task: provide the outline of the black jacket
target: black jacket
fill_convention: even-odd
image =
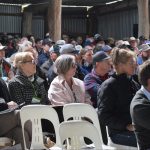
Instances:
[[[7,103],[0,103],[0,111],[4,111],[4,110],[8,109],[8,107]]]
[[[43,66],[40,67],[42,71],[45,75],[47,77],[48,76],[48,72],[49,68],[53,65],[53,63],[51,59],[47,60],[44,64],[41,65]]]
[[[9,92],[11,96],[11,99],[17,103],[17,104],[21,104],[25,102],[25,104],[30,104],[32,103],[32,99],[36,94],[36,97],[40,98],[42,104],[47,104],[48,102],[47,92],[46,91],[44,87],[44,80],[41,78],[37,76],[36,75],[33,82],[29,81],[29,79],[27,77],[20,73],[19,72],[16,76],[9,81],[8,86]]]
[[[130,115],[130,104],[132,99],[136,92],[140,87],[138,83],[133,80],[133,78],[128,78],[126,74],[117,75],[115,74],[110,77],[110,78],[103,82],[102,86],[101,87],[98,91],[98,110],[99,120],[104,124],[108,126],[109,132],[110,137],[111,135],[111,133],[119,133],[123,131],[126,131],[126,127],[127,125],[132,123]]]
[[[4,80],[0,78],[0,98],[2,98],[6,101],[4,102],[9,102],[10,101],[10,97],[8,89],[6,84]]]
[[[0,103],[0,111],[2,111],[8,108],[7,102],[11,101],[10,100],[10,96],[8,91],[7,86],[5,82],[6,81],[3,81],[0,77],[0,98],[4,99],[6,103]]]
[[[131,103],[130,109],[132,120],[135,125],[135,133],[137,137],[138,145],[139,143],[140,150],[143,150],[150,149],[150,100],[148,100],[148,99],[141,90],[139,90],[134,97]]]

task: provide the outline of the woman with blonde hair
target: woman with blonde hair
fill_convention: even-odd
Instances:
[[[36,61],[34,56],[33,53],[29,52],[20,52],[15,55],[14,64],[14,65],[17,70],[17,72],[14,78],[13,78],[9,81],[8,86],[11,98],[12,99],[18,104],[24,103],[27,104],[31,104],[35,102],[45,104],[47,101],[47,95],[46,91],[44,87],[44,80],[37,76],[33,76],[36,72]]]
[[[130,115],[130,104],[133,97],[140,87],[140,86],[133,78],[134,72],[135,74],[136,64],[136,57],[135,53],[130,50],[115,48],[112,52],[112,62],[116,73],[114,74],[108,79],[104,82],[98,92],[98,110],[99,120],[108,127],[109,135],[111,139],[114,143],[123,145],[132,146],[136,147],[136,140],[133,130],[134,132],[134,127],[133,127]]]

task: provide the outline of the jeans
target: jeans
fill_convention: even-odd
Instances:
[[[137,147],[137,143],[136,138],[134,132],[126,131],[125,132],[117,133],[112,133],[110,137],[113,143],[122,145],[129,146]]]

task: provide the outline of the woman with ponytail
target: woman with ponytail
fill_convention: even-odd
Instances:
[[[98,110],[99,120],[108,127],[109,136],[113,142],[114,143],[122,145],[132,146],[136,147],[136,139],[134,133],[134,129],[130,115],[130,104],[132,99],[136,92],[140,87],[140,86],[133,78],[134,73],[135,75],[136,65],[136,57],[135,53],[128,49],[124,49],[114,48],[112,52],[112,61],[115,71],[115,73],[108,79],[104,82],[98,92]]]

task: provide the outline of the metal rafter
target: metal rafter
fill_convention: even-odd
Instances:
[[[90,6],[103,5],[108,2],[113,1],[115,0],[63,0],[63,5],[68,5],[83,6]],[[0,3],[4,3],[15,4],[23,4],[28,3],[35,4],[44,3],[48,3],[49,0],[0,0]]]

